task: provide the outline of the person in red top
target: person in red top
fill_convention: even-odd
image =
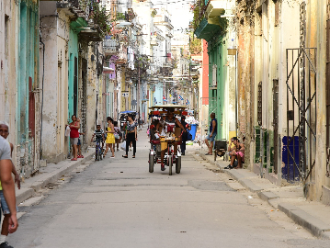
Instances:
[[[71,161],[77,161],[77,147],[79,136],[79,131],[78,131],[80,127],[79,128],[79,123],[75,115],[73,115],[72,118],[72,123],[69,124],[70,130],[71,128],[70,135],[70,141],[73,146],[73,159],[72,157]]]

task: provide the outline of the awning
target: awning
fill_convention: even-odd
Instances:
[[[132,113],[136,113],[136,111],[123,111],[119,113],[122,114],[127,114]]]

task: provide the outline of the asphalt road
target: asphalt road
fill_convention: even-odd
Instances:
[[[212,171],[213,168],[190,152],[183,158],[181,174],[169,176],[167,171],[161,173],[159,164],[152,175],[148,171],[148,145],[144,132],[139,135],[137,158],[132,160],[130,153],[129,159],[122,158],[123,151],[117,152],[115,160],[108,158],[101,162],[92,163],[84,169],[74,172],[70,178],[63,179],[64,183],[51,187],[42,201],[36,205],[21,207],[20,210],[27,213],[20,219],[19,231],[9,237],[9,244],[17,248],[41,247],[46,248],[78,247],[117,248],[180,248],[223,247],[227,248],[250,247],[282,247],[330,247],[329,241],[315,239],[306,231],[292,222],[284,214],[274,210],[222,173]]]

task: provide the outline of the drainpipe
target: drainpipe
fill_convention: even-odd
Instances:
[[[42,91],[41,104],[41,108],[40,113],[41,111],[40,124],[40,159],[42,159],[42,140],[43,122],[43,111],[44,89],[44,76],[45,62],[44,64],[45,56],[45,45],[40,36],[40,42],[43,46],[43,66],[42,83]]]

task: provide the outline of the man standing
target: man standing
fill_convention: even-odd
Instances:
[[[205,140],[205,142],[208,147],[208,153],[204,154],[207,155],[212,155],[212,151],[213,143],[217,134],[217,119],[215,117],[215,113],[211,113],[210,117],[211,119],[209,131],[209,133]]]
[[[1,207],[4,218],[2,225],[1,231],[0,242],[0,248],[8,248],[12,247],[7,244],[6,239],[9,233],[9,227],[10,211],[8,205],[4,196],[2,186],[0,180],[0,195]],[[7,140],[8,144],[10,145],[11,151],[11,158],[12,156],[13,148],[13,144],[8,142],[7,137],[8,139],[9,132],[9,128],[7,123],[4,123],[0,122],[0,136]],[[17,186],[19,190],[20,188],[20,179],[15,167],[13,163],[12,165],[12,173],[14,174],[15,178],[15,182],[17,182]]]
[[[9,228],[8,226],[9,233],[12,233],[16,231],[18,227],[15,192],[15,185],[12,176],[11,177],[12,171],[12,164],[10,147],[7,141],[1,136],[0,137],[0,177],[2,185],[4,197],[5,197],[10,213],[9,224]]]

